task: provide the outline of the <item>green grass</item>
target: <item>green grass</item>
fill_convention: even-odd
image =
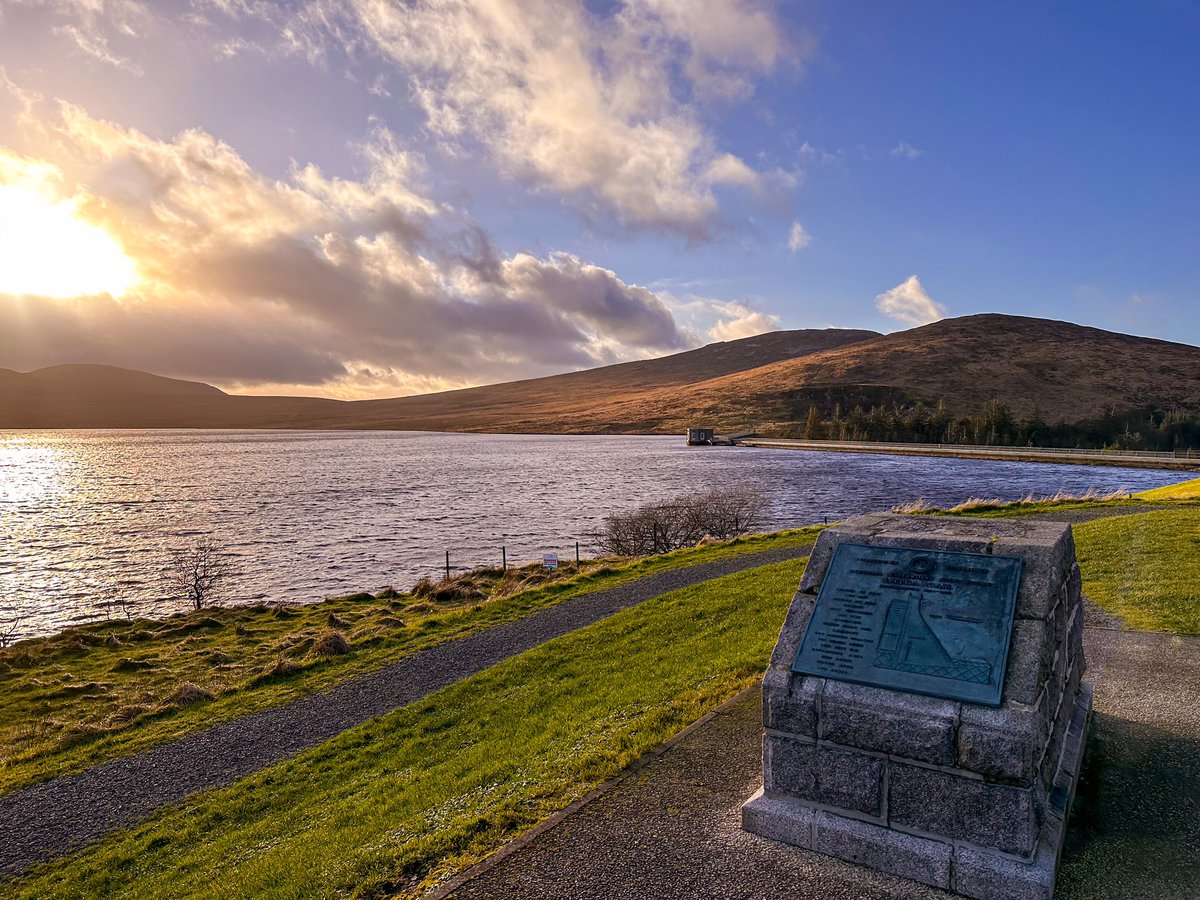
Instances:
[[[1147,501],[1153,502],[1177,500],[1200,500],[1200,478],[1137,493],[1135,497]]]
[[[546,644],[222,790],[206,793],[139,826],[1,887],[8,896],[242,897],[263,895],[292,898],[339,895],[373,897],[409,893],[467,865],[583,794],[760,676],[804,565],[798,560],[759,568],[667,594]]]
[[[1121,618],[1127,627],[1136,630],[1166,631],[1187,634],[1200,634],[1200,506],[1189,505],[1177,508],[1099,519],[1074,526],[1075,539],[1085,595],[1105,610]]]
[[[775,548],[810,545],[819,529],[799,529],[630,561],[608,560],[586,565],[583,574],[564,566],[550,582],[539,567],[510,572],[507,580],[497,570],[459,577],[447,603],[400,594],[378,598],[365,594],[284,608],[238,607],[211,609],[158,621],[119,620],[73,629],[51,638],[23,642],[0,652],[0,792],[71,772],[321,689],[346,678],[376,669],[405,655],[522,616],[577,595],[607,588],[662,571]],[[332,628],[344,633],[350,641],[350,653],[326,658],[315,652],[317,641]],[[216,695],[214,700],[181,706],[171,702],[171,695],[186,681]]]

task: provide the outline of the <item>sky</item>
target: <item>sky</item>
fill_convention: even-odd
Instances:
[[[991,311],[1051,318],[1200,345],[1200,3],[1011,3],[719,0],[494,0],[387,3],[380,0],[167,0],[0,0],[0,367],[24,371],[61,363],[107,363],[215,384],[231,391],[353,397],[393,396],[529,377],[653,356],[783,328],[855,327],[889,332],[950,317]]]

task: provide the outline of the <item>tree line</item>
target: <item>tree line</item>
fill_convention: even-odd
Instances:
[[[979,414],[954,415],[942,400],[932,406],[920,402],[910,405],[858,405],[845,412],[839,403],[826,413],[813,404],[804,422],[783,426],[783,436],[796,439],[978,445],[1174,451],[1200,447],[1200,414],[1181,410],[1147,410],[1119,411],[1110,405],[1097,416],[1070,423],[1045,421],[1036,406],[1025,415],[1015,415],[1009,402],[994,396]]]

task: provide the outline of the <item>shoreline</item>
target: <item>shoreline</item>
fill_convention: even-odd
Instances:
[[[1073,464],[1187,471],[1200,471],[1200,457],[1182,458],[1169,455],[1157,455],[1152,451],[1113,451],[1048,448],[988,447],[870,442],[814,441],[777,438],[747,438],[738,441],[736,445],[755,448],[879,454],[883,455],[935,457],[1039,463]]]

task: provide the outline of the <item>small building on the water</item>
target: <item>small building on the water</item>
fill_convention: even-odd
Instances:
[[[709,428],[689,428],[687,436],[687,445],[711,445],[715,434],[715,429]]]

